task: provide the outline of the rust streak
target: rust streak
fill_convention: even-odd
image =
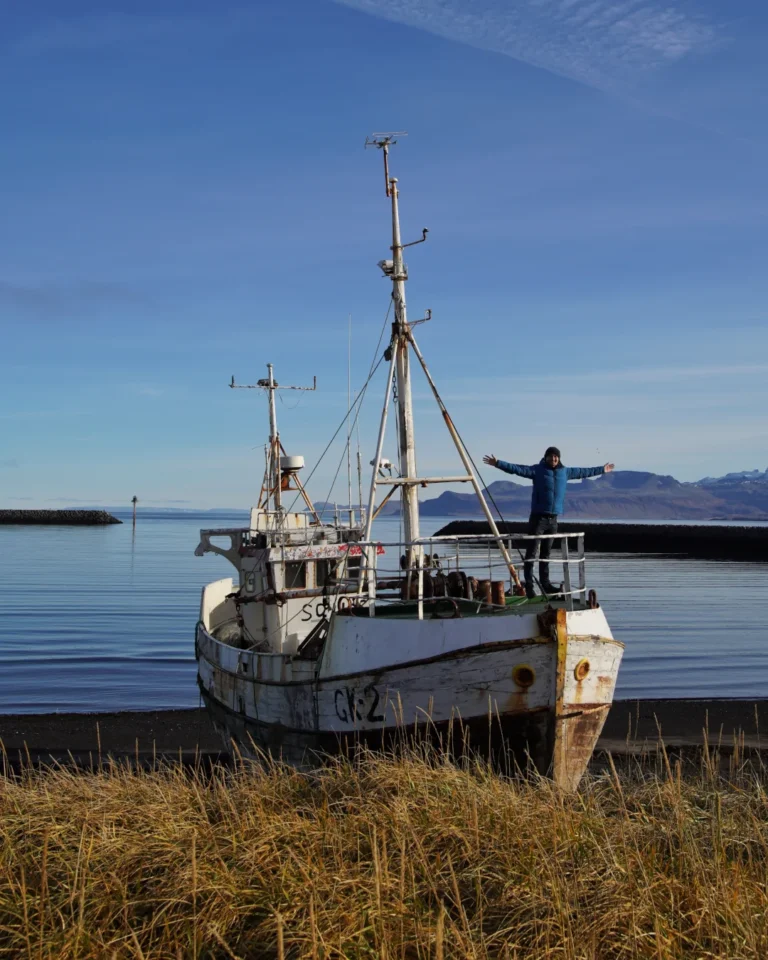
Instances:
[[[564,713],[563,706],[565,683],[565,673],[567,649],[567,612],[563,609],[559,609],[554,612],[554,621],[553,625],[556,642],[556,661],[554,703],[554,715],[556,720]],[[553,778],[556,784],[563,787],[567,790],[576,788],[571,785],[568,773],[569,731],[565,725],[555,722],[554,727],[554,740],[552,756]]]

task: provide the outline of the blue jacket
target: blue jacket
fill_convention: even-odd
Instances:
[[[561,462],[555,470],[548,466],[543,458],[538,464],[529,466],[497,460],[496,466],[504,472],[533,480],[531,512],[538,513],[561,514],[563,510],[567,481],[574,479],[583,479],[604,474],[604,467],[565,467]]]

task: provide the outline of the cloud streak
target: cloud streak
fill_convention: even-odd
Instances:
[[[0,280],[0,307],[39,317],[55,316],[64,313],[119,307],[130,307],[145,304],[147,299],[139,292],[125,284],[109,281],[82,281],[65,284],[54,283],[22,284]]]
[[[259,28],[259,14],[244,7],[213,15],[186,11],[182,16],[108,11],[41,19],[37,27],[19,36],[0,39],[0,44],[18,56],[45,56],[58,53],[99,53],[109,50],[121,51],[130,48],[150,52],[164,53],[171,46],[209,45],[212,38],[237,37],[245,30],[254,30]]]
[[[693,8],[693,0],[473,0],[334,0],[337,4],[482,49],[493,51],[606,91],[631,86],[660,67],[714,48],[720,40],[716,26]],[[60,52],[82,52],[132,48],[164,50],[170,45],[208,44],[212,38],[236,37],[259,28],[259,20],[252,10],[242,7],[213,18],[205,15],[139,15],[112,11],[47,20],[36,29],[4,42],[11,52],[24,56],[42,56]]]
[[[645,384],[668,382],[674,383],[685,380],[705,378],[710,379],[733,377],[745,378],[768,375],[768,364],[729,364],[628,369],[624,370],[610,370],[577,374],[564,374],[560,379],[590,382],[600,381],[631,382]]]
[[[707,51],[717,44],[716,27],[701,16],[687,13],[680,0],[674,5],[649,0],[480,0],[470,4],[465,0],[335,0],[340,4],[389,20],[406,24],[445,38],[506,55],[520,61],[604,90],[630,85],[645,75],[690,55]]]

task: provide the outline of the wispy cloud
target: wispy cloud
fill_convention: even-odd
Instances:
[[[165,391],[161,388],[149,385],[136,385],[131,389],[139,396],[155,398],[163,395]]]
[[[66,417],[73,416],[88,415],[84,412],[76,411],[66,411],[59,409],[57,410],[17,411],[0,414],[0,420],[30,420]]]
[[[685,12],[691,5],[684,0],[672,4],[649,0],[477,0],[471,4],[464,0],[335,0],[342,4],[385,19],[403,23],[449,39],[507,55],[521,61],[602,89],[611,89],[634,80],[664,65],[712,48],[718,40],[716,27],[702,16]]]
[[[677,382],[684,380],[763,376],[768,374],[768,364],[732,364],[658,367],[621,370],[610,370],[598,372],[587,372],[580,374],[567,374],[557,379],[576,380],[591,382],[602,381],[645,383]]]
[[[514,389],[526,392],[537,391],[548,393],[565,392],[583,385],[592,389],[602,385],[636,385],[694,383],[704,381],[714,382],[732,380],[740,383],[764,383],[763,379],[768,373],[768,363],[751,364],[728,364],[654,367],[627,369],[586,370],[575,373],[559,372],[554,379],[536,374],[523,374],[507,377],[464,378],[455,382],[456,392],[451,394],[454,399],[487,401],[489,395]],[[423,397],[428,398],[430,394],[424,393]]]
[[[0,307],[21,311],[29,315],[46,316],[68,312],[120,306],[134,306],[147,301],[141,293],[122,283],[110,281],[83,281],[63,284],[50,282],[35,284],[22,284],[0,280]]]
[[[691,0],[533,0],[334,0],[341,4],[387,20],[403,23],[446,38],[499,53],[598,88],[614,89],[660,67],[715,47],[720,39],[715,23],[696,11]],[[6,41],[13,53],[26,56],[132,48],[165,50],[170,45],[188,46],[259,29],[259,18],[255,12],[244,7],[213,17],[188,13],[181,17],[158,14],[148,15],[112,11],[44,21],[35,29]]]
[[[151,43],[159,40],[164,42],[186,32],[184,20],[166,17],[144,17],[114,12],[107,12],[63,19],[52,19],[43,23],[36,29],[17,39],[13,49],[20,54],[41,55],[59,51],[83,51],[122,47],[128,42],[141,41]]]
[[[92,504],[93,500],[73,498],[63,497],[57,497],[53,498],[47,498],[45,502],[49,502],[51,503],[55,502],[62,503],[79,503]]]
[[[258,27],[259,17],[256,12],[243,8],[212,15],[196,14],[186,11],[180,16],[109,11],[41,20],[36,28],[6,41],[13,52],[20,55],[37,56],[60,52],[82,52],[124,49],[128,46],[145,50],[166,50],[169,44],[188,46],[192,43],[209,43],[212,36],[237,35],[246,27]]]

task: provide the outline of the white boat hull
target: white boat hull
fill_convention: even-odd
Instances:
[[[522,767],[529,761],[567,788],[573,790],[584,772],[611,703],[624,645],[614,640],[600,608],[580,611],[550,610],[543,614],[493,615],[435,621],[334,614],[321,656],[315,661],[293,656],[240,650],[217,640],[200,623],[198,630],[199,683],[210,706],[218,708],[225,734],[238,740],[240,749],[248,753],[251,741],[260,748],[280,751],[291,763],[313,763],[312,753],[331,750],[351,740],[378,741],[414,730],[443,737],[461,731],[475,749],[503,754]]]

